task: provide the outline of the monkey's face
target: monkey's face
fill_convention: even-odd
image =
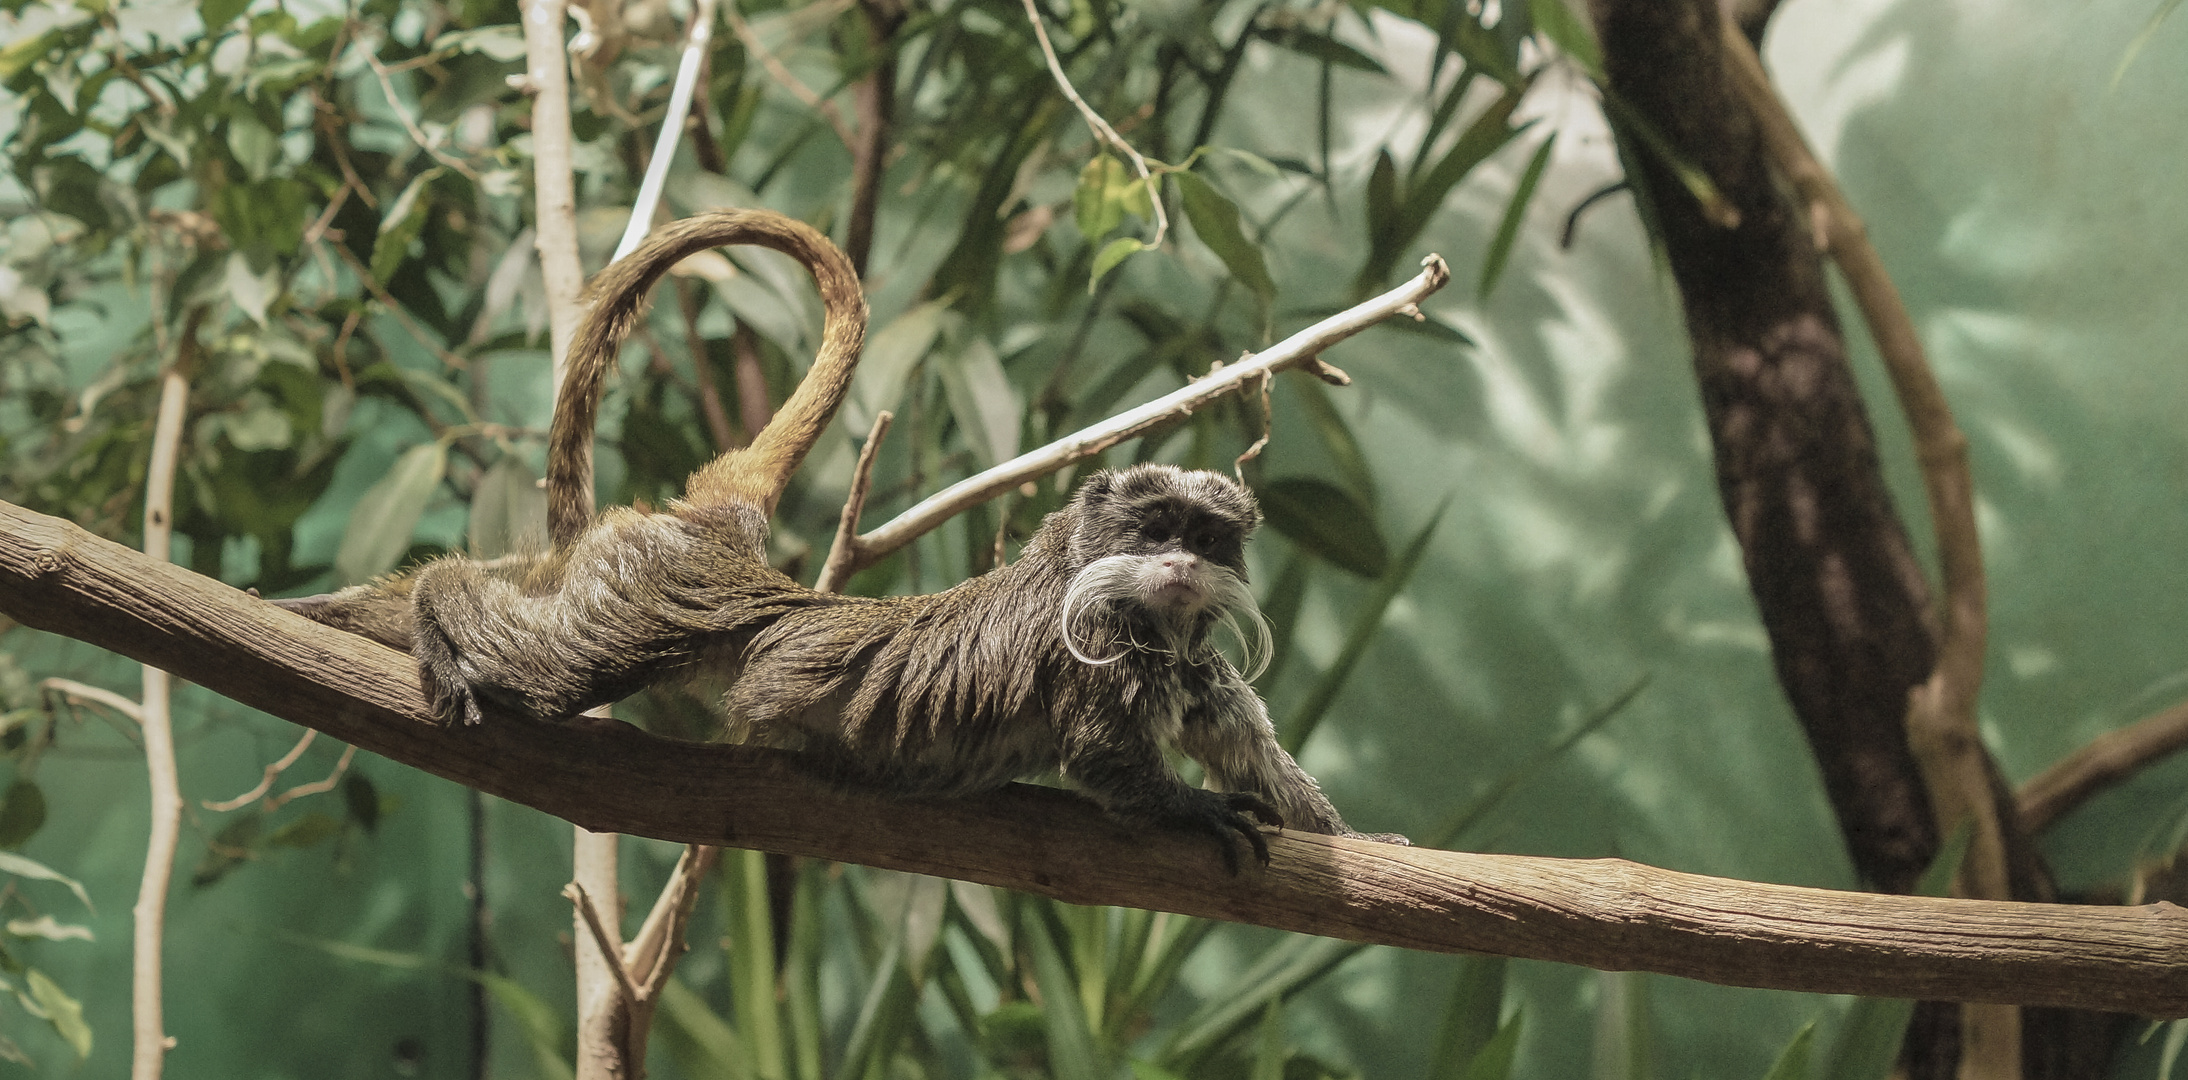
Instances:
[[[1253,642],[1267,634],[1244,578],[1243,546],[1261,516],[1247,489],[1218,474],[1155,464],[1092,476],[1074,498],[1069,559],[1078,570],[1066,597],[1063,625],[1065,643],[1081,660],[1098,664],[1090,650],[1122,655],[1101,640],[1131,644],[1198,661],[1205,632],[1212,623],[1226,626],[1254,653]],[[1242,618],[1261,631],[1250,639],[1239,624]]]

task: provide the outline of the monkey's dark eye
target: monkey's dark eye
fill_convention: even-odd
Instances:
[[[1200,529],[1193,534],[1190,542],[1195,551],[1204,554],[1210,554],[1214,552],[1221,540],[1220,534],[1214,529]]]
[[[1150,543],[1159,544],[1166,543],[1177,535],[1166,522],[1154,521],[1145,524],[1141,530],[1143,537]]]

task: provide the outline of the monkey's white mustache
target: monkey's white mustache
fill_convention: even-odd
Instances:
[[[1112,555],[1091,562],[1075,576],[1066,593],[1060,620],[1062,641],[1075,659],[1098,666],[1114,663],[1135,646],[1163,652],[1191,662],[1196,625],[1205,611],[1237,641],[1242,654],[1241,672],[1249,682],[1265,671],[1273,651],[1272,633],[1242,576],[1227,568],[1199,559],[1185,587],[1200,591],[1203,603],[1172,613],[1150,603],[1151,594],[1173,583],[1160,580],[1171,572],[1161,567],[1157,555]],[[1138,608],[1155,617],[1150,622],[1163,639],[1159,644],[1133,641],[1124,620],[1111,615],[1114,607]],[[1111,644],[1119,646],[1114,654],[1099,659],[1091,651]]]

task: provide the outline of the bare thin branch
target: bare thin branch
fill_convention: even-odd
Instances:
[[[393,85],[389,68],[378,59],[375,48],[368,47],[361,38],[354,41],[354,47],[373,70],[389,106],[415,144],[436,161],[475,182],[479,180],[479,173],[465,161],[445,151],[420,128],[399,97]]]
[[[293,787],[268,801],[268,809],[275,808],[297,798],[326,793],[334,789],[353,761],[356,751],[355,746],[346,746],[334,767],[325,778]]]
[[[861,542],[856,533],[860,517],[870,492],[872,472],[880,446],[893,420],[892,412],[882,411],[877,414],[856,462],[852,484],[839,520],[839,526],[815,588],[822,592],[838,592],[860,564]]]
[[[603,918],[586,889],[575,881],[564,886],[563,895],[572,902],[581,924],[589,930],[595,944],[604,956],[619,957],[620,950],[606,928]],[[616,983],[624,995],[627,1002],[634,1003],[642,1000],[639,990],[634,984],[626,967],[619,961],[609,965],[614,973]]]
[[[2188,746],[2188,701],[2101,736],[2023,784],[2017,795],[2019,826],[2028,835],[2038,835],[2091,796],[2138,773],[2141,769]]]
[[[1145,158],[1139,153],[1081,97],[1066,73],[1046,31],[1044,22],[1033,0],[1021,0],[1053,79],[1067,99],[1075,106],[1099,140],[1113,146],[1130,161],[1145,187],[1155,216],[1155,233],[1146,243],[1150,247],[1159,246],[1167,235],[1168,219],[1159,185]]]
[[[123,715],[139,725],[143,724],[143,711],[138,702],[110,690],[62,678],[48,678],[41,681],[41,687],[49,691],[61,694],[73,704],[89,703],[105,707]]]
[[[761,42],[756,32],[732,4],[723,14],[751,56],[758,59],[771,78],[824,118],[844,146],[855,151],[857,144],[855,137],[833,102],[824,98],[801,81]]]
[[[202,800],[201,804],[206,811],[225,812],[241,808],[265,795],[279,775],[294,764],[315,740],[317,733],[307,728],[294,746],[277,761],[264,767],[261,781],[251,789],[232,799],[221,801]]]
[[[1021,484],[1049,474],[1124,441],[1188,416],[1195,410],[1258,379],[1294,367],[1335,372],[1318,361],[1320,352],[1394,314],[1419,317],[1415,303],[1441,288],[1449,280],[1449,269],[1438,255],[1428,255],[1420,274],[1394,289],[1312,325],[1264,351],[1224,367],[1172,393],[1091,426],[943,489],[855,542],[853,563],[843,572],[845,577],[894,551],[958,513]]]
[[[140,717],[150,784],[150,832],[138,897],[133,909],[132,1080],[159,1080],[170,1041],[163,1030],[162,949],[167,894],[179,839],[182,805],[170,714],[171,681],[167,672],[149,664],[144,668]],[[173,489],[188,401],[187,369],[192,364],[202,307],[192,310],[173,360],[163,374],[148,469],[144,527],[145,558],[165,563],[169,557],[173,511]]]

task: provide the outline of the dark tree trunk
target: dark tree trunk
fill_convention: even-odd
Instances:
[[[1712,0],[1590,0],[1611,89],[1712,180],[1739,218],[1735,226],[1713,219],[1640,140],[1624,139],[1637,193],[1651,206],[1682,299],[1724,503],[1772,649],[1778,678],[1807,737],[1858,873],[1880,891],[1909,892],[1939,850],[1939,838],[1923,778],[1905,737],[1909,690],[1930,676],[1940,643],[1931,594],[1881,475],[1872,427],[1861,402],[1809,222],[1768,166],[1762,136],[1725,66],[1717,3]],[[2100,1076],[2119,1029],[2119,1017],[2031,1009],[2024,1014],[2025,1075],[2048,1078]],[[1958,1007],[1924,1003],[1911,1024],[1901,1060],[1914,1080],[1953,1077],[1960,1057]],[[2049,878],[2031,846],[2008,829],[2014,897],[2050,901]],[[1735,4],[1742,31],[1758,40],[1772,4]],[[1994,793],[2011,823],[2011,795],[1993,765]]]

